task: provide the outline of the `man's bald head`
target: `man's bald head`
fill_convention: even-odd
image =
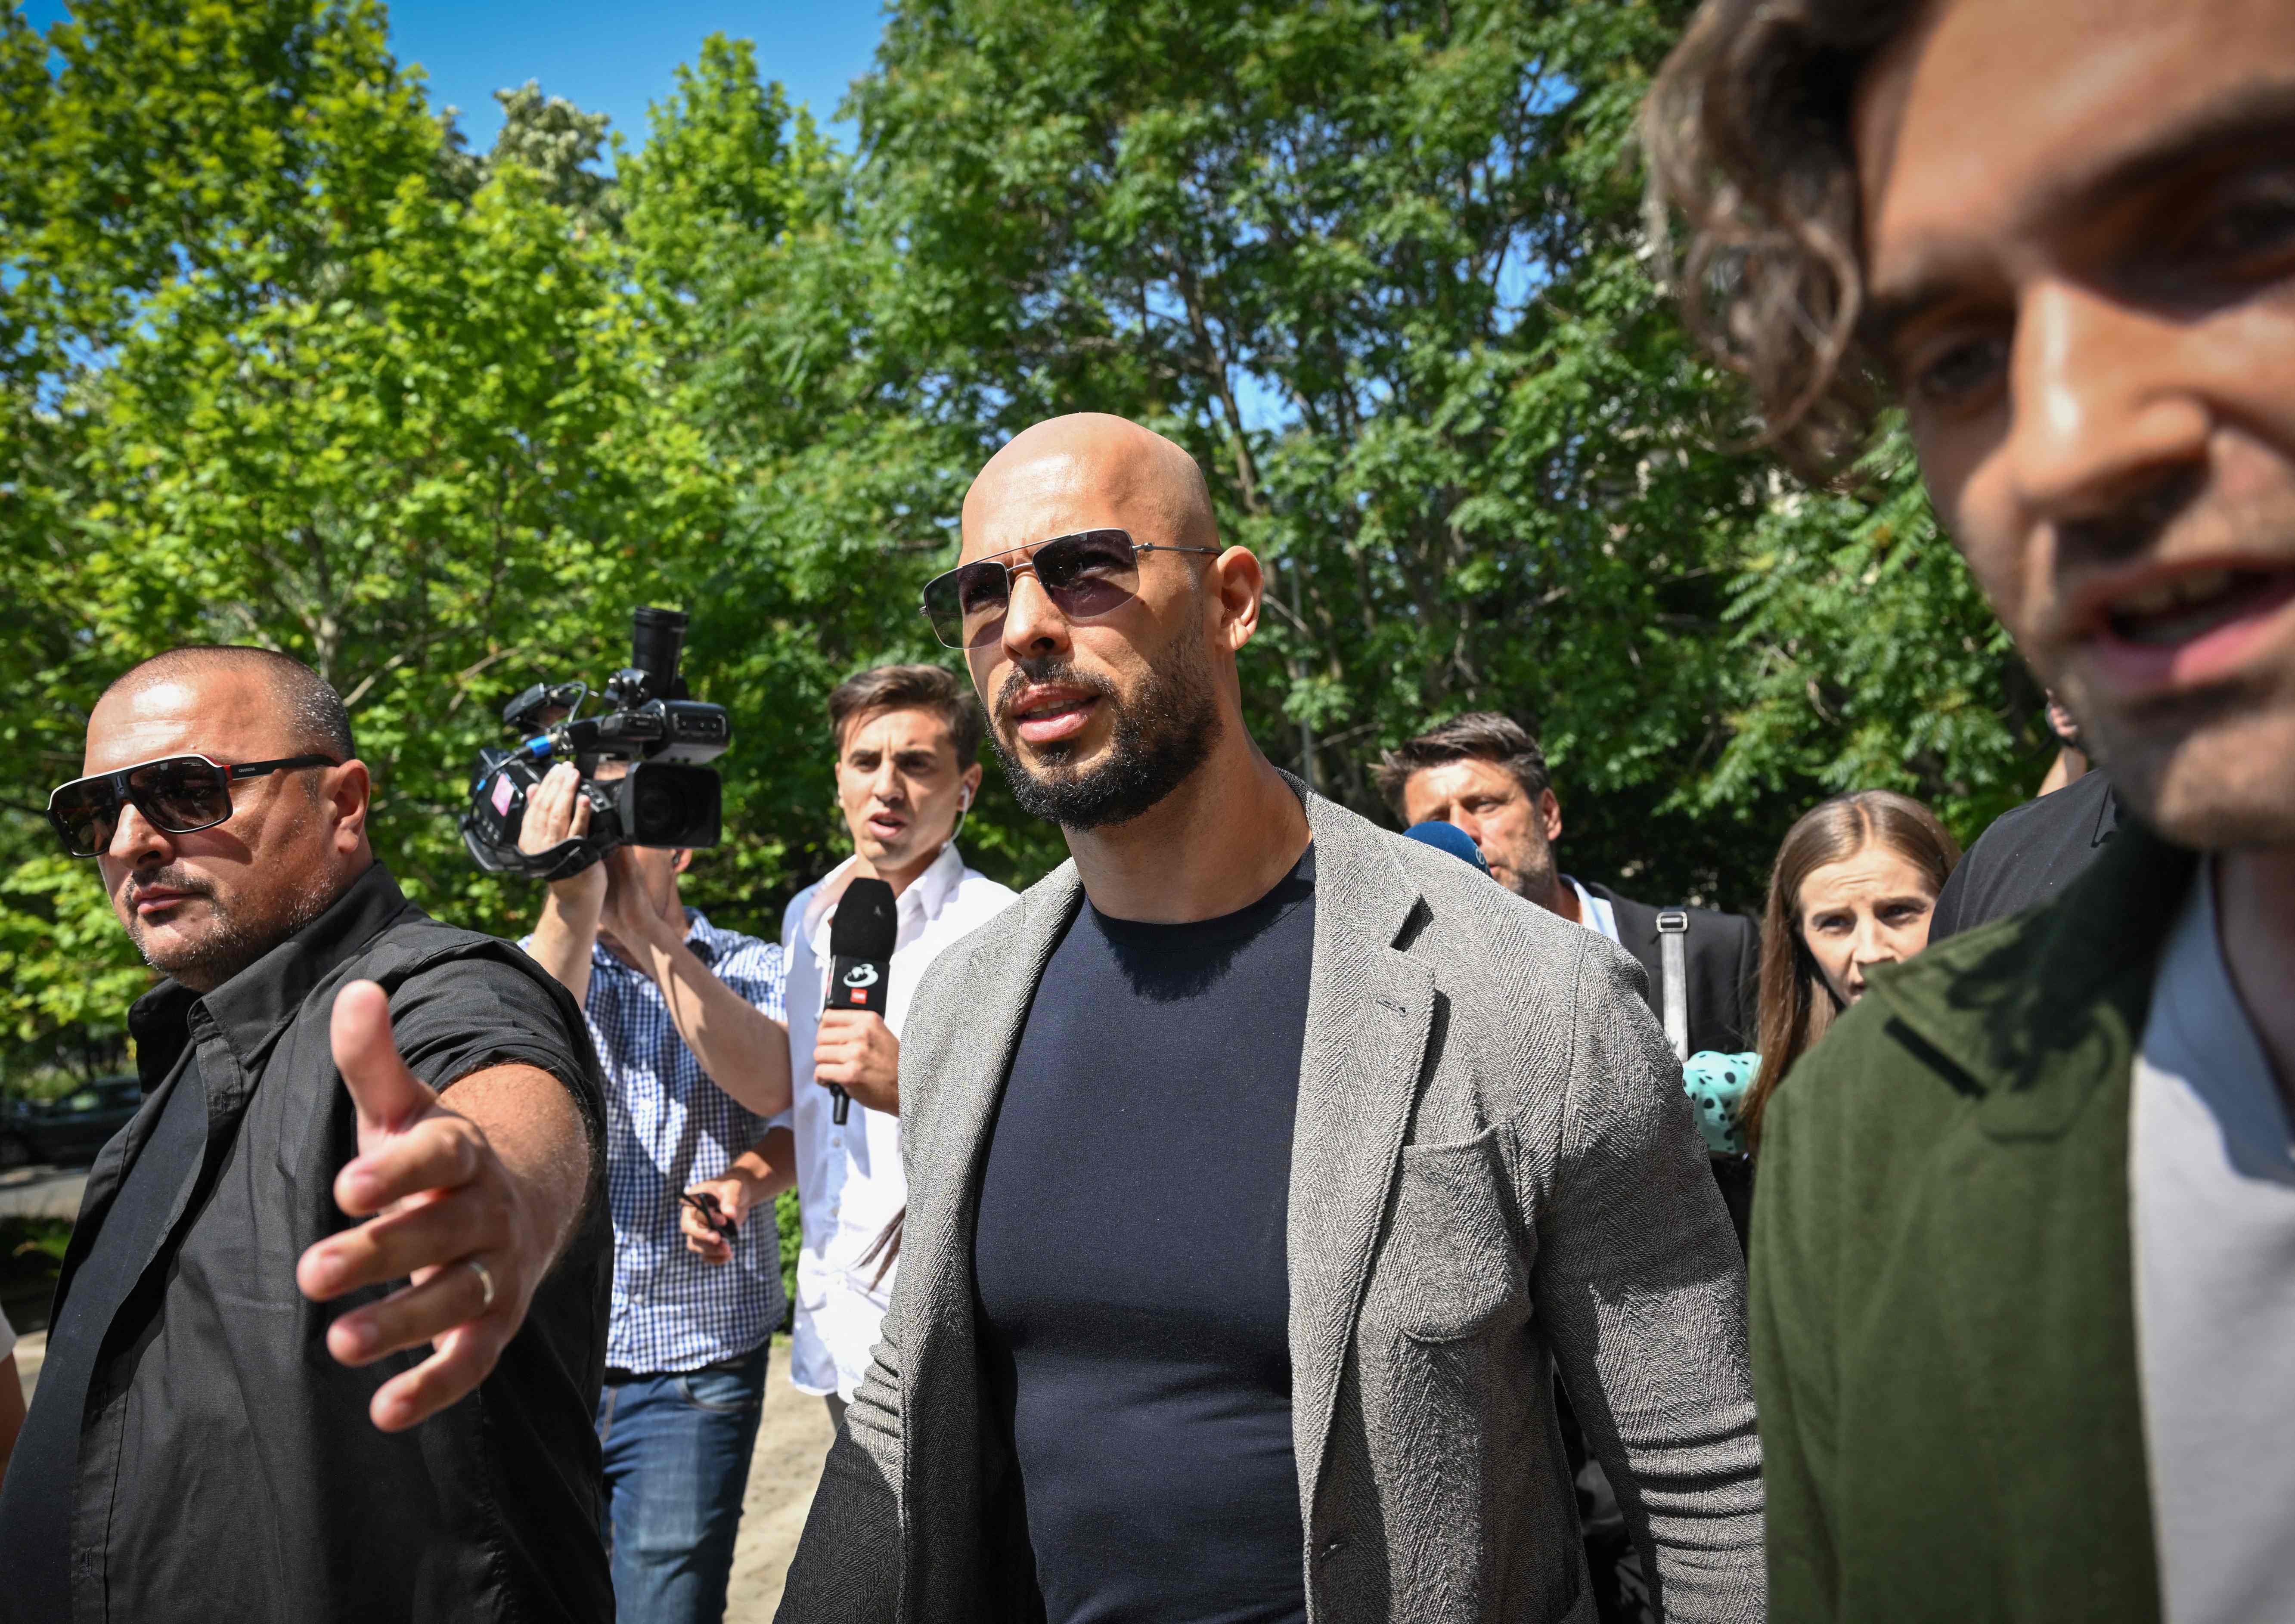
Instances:
[[[320,753],[347,762],[357,754],[347,709],[336,690],[313,669],[288,655],[260,648],[238,646],[192,646],[165,652],[128,669],[108,687],[98,704],[126,698],[145,688],[170,681],[193,681],[226,673],[257,681],[276,706],[275,719],[283,723],[282,755]]]
[[[1014,437],[983,469],[966,497],[958,592],[980,591],[978,619],[968,623],[966,660],[991,716],[991,735],[1020,805],[1074,832],[1130,822],[1162,803],[1227,742],[1247,753],[1236,655],[1254,632],[1265,581],[1257,560],[1246,548],[1221,548],[1204,471],[1179,445],[1123,418],[1087,412],[1047,420]],[[1126,532],[1137,550],[1127,559],[1086,550],[1068,555],[1048,583],[1036,569],[1053,539],[1101,529]],[[992,558],[1004,566],[1006,592],[994,594]]]
[[[1217,521],[1203,471],[1193,457],[1172,440],[1119,416],[1079,412],[1038,423],[1014,437],[988,461],[967,494],[962,513],[963,556],[968,559],[1032,543],[1058,533],[1099,527],[1127,528],[1138,540],[1168,546],[1219,547]]]
[[[355,747],[342,701],[318,674],[289,657],[258,649],[201,647],[175,650],[137,665],[110,684],[90,714],[82,771],[93,778],[192,754],[233,767],[309,756],[319,760],[230,779],[221,804],[203,798],[184,819],[147,785],[113,805],[96,863],[118,915],[148,962],[198,992],[211,991],[319,916],[373,861],[365,827],[372,784]]]

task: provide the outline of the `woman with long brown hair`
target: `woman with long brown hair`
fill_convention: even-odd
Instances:
[[[1915,956],[1925,947],[1935,898],[1962,853],[1952,836],[1925,805],[1896,792],[1872,789],[1835,797],[1808,812],[1788,832],[1774,864],[1764,917],[1760,977],[1760,1067],[1740,1117],[1747,1143],[1758,1149],[1760,1117],[1767,1103],[1799,1057],[1817,1041],[1839,1013],[1863,996],[1868,967]]]

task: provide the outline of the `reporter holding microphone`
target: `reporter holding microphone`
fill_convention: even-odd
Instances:
[[[890,665],[861,672],[839,686],[829,699],[838,797],[855,854],[789,903],[782,925],[796,1170],[803,1219],[792,1354],[792,1384],[823,1398],[837,1421],[869,1362],[895,1272],[872,1248],[906,1204],[898,1114],[899,1032],[920,977],[941,951],[1002,910],[1017,894],[966,866],[953,840],[982,779],[976,756],[985,724],[968,682],[937,665]],[[825,1007],[836,958],[867,935],[837,913],[855,879],[880,880],[894,894],[892,949],[880,985],[882,1012]],[[835,1089],[851,1102],[840,1126]]]

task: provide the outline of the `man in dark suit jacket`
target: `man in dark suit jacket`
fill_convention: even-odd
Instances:
[[[1517,722],[1495,713],[1474,713],[1451,720],[1387,753],[1376,772],[1381,788],[1405,822],[1445,821],[1458,826],[1474,840],[1494,877],[1521,896],[1613,940],[1641,963],[1646,977],[1646,999],[1662,1024],[1667,1020],[1662,922],[1684,935],[1685,1032],[1667,1031],[1681,1055],[1703,1051],[1744,1052],[1756,1048],[1759,940],[1757,925],[1748,918],[1699,909],[1653,907],[1621,896],[1605,885],[1580,882],[1558,871],[1552,849],[1562,830],[1562,812],[1538,742]]]
[[[2120,826],[2120,804],[2106,771],[2095,768],[2067,786],[2005,812],[1987,828],[1947,879],[1932,910],[1928,944],[2037,907],[2055,896],[2101,853]]]

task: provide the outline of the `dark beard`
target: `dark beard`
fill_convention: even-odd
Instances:
[[[996,707],[1002,717],[1024,684],[1058,681],[1090,689],[1115,713],[1115,729],[1106,760],[1087,772],[1073,765],[1074,750],[1065,740],[1038,747],[1041,773],[1025,768],[1006,745],[1000,725],[989,733],[1016,801],[1025,812],[1073,830],[1090,829],[1131,822],[1164,800],[1204,763],[1219,739],[1222,724],[1208,664],[1198,643],[1183,633],[1172,645],[1173,658],[1164,670],[1151,670],[1138,692],[1126,703],[1107,681],[1077,670],[1064,660],[1020,661],[1009,677]]]

